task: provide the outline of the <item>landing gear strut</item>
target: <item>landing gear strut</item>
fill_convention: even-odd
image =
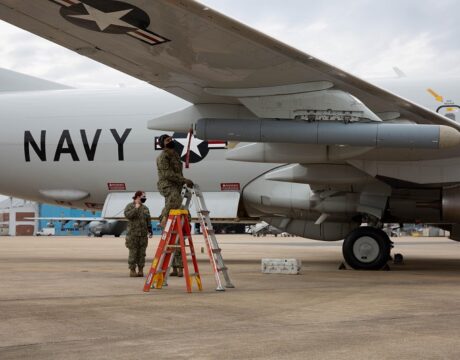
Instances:
[[[390,254],[392,246],[392,242],[386,233],[382,230],[371,227],[359,227],[348,234],[343,243],[343,255],[348,265],[357,270],[380,270],[386,265],[390,258]]]

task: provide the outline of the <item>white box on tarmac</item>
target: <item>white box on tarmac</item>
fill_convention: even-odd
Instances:
[[[301,267],[301,260],[297,259],[262,259],[261,263],[261,267],[262,273],[269,274],[291,274],[296,275],[300,273]]]

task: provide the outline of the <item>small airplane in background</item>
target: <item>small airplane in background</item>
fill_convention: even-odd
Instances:
[[[102,237],[105,235],[111,235],[119,238],[126,229],[128,224],[126,221],[112,220],[108,220],[101,217],[84,217],[80,218],[74,217],[35,217],[33,218],[25,218],[28,220],[34,220],[39,221],[43,220],[48,222],[46,228],[55,229],[55,223],[60,223],[62,228],[63,227],[70,222],[73,222],[73,228],[81,230],[88,226],[88,230],[91,236]],[[38,232],[37,235],[50,235],[45,232]]]

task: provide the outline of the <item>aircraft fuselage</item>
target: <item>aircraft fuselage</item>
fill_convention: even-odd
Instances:
[[[190,105],[170,95],[151,89],[120,89],[111,91],[66,90],[31,92],[18,92],[0,95],[0,116],[2,127],[0,134],[0,193],[42,202],[54,203],[83,208],[101,208],[109,190],[135,190],[155,191],[157,179],[155,161],[161,150],[155,148],[154,140],[160,133],[147,130],[146,125],[149,120]],[[204,191],[219,192],[228,184],[237,184],[241,189],[255,178],[280,164],[253,163],[225,161],[225,147],[194,140],[194,162],[189,169],[184,169],[184,175],[198,182]],[[426,89],[431,86],[444,95],[448,104],[459,104],[456,97],[460,92],[456,81],[415,81],[406,79],[383,80],[381,85],[396,93],[421,103],[434,110],[441,105]],[[452,150],[460,159],[460,148]],[[451,167],[453,163],[447,162],[445,167]],[[186,135],[174,134],[179,137]]]
[[[187,103],[155,90],[143,89],[122,89],[113,91],[94,91],[68,90],[3,94],[0,98],[2,130],[0,134],[0,193],[42,202],[85,208],[101,208],[109,190],[120,190],[120,186],[129,191],[143,190],[155,192],[157,180],[155,160],[161,150],[155,147],[155,138],[162,133],[146,130],[147,121],[166,113],[174,111]],[[274,166],[267,164],[249,164],[224,161],[225,147],[194,140],[195,158],[189,169],[184,169],[184,175],[200,183],[204,191],[221,191],[223,184],[239,183],[241,187]]]

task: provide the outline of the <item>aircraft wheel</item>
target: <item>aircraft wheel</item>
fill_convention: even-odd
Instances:
[[[390,258],[391,246],[391,241],[387,234],[383,231],[372,227],[361,227],[354,230],[348,234],[344,241],[342,250],[344,258],[348,264],[354,269],[359,270],[380,270],[386,265]]]

